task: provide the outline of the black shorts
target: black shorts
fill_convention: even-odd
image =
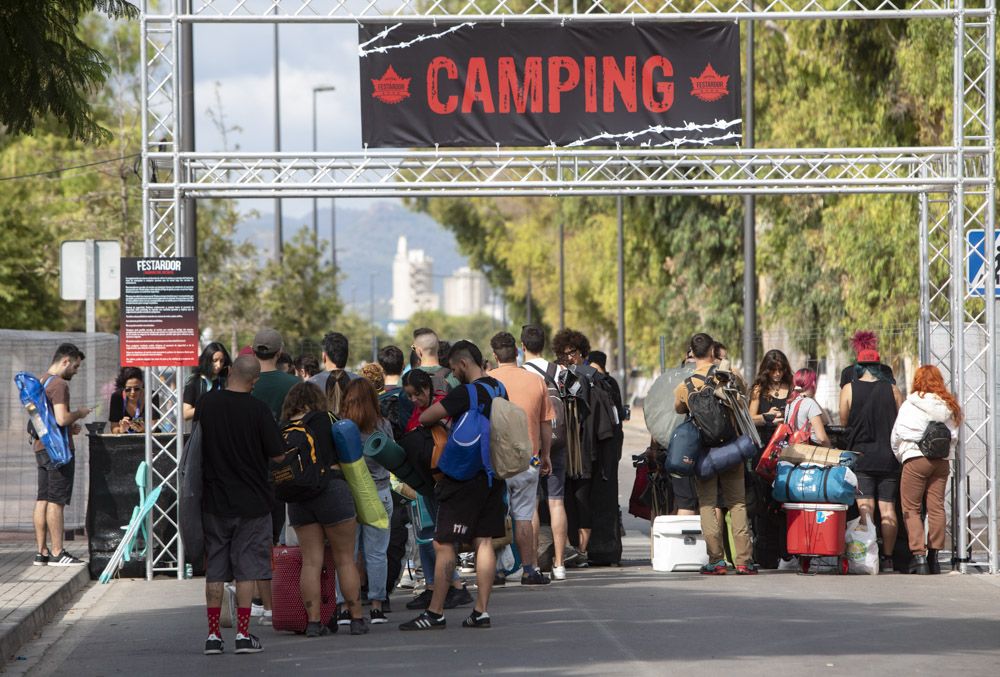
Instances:
[[[506,531],[505,525],[506,507],[504,502],[505,482],[494,477],[492,487],[488,486],[486,474],[481,472],[470,480],[458,481],[445,476],[436,485],[435,494],[438,504],[434,540],[443,543],[468,542],[476,538],[493,538],[505,536]]]
[[[698,499],[693,476],[681,477],[670,476],[670,483],[673,496],[674,509],[683,509],[697,511],[699,507]]]
[[[884,502],[895,502],[898,493],[900,476],[899,472],[873,472],[855,471],[858,482],[859,498],[866,499],[873,499]]]
[[[344,478],[334,476],[329,482],[322,494],[308,501],[287,503],[289,524],[293,527],[297,527],[316,523],[326,526],[333,525],[356,518],[355,505],[349,486]]]
[[[208,513],[202,513],[206,558],[206,582],[216,582],[270,580],[272,576],[271,563],[271,514],[253,518],[219,516]]]
[[[74,483],[75,471],[75,459],[64,465],[57,467],[53,466],[46,451],[35,453],[38,467],[37,474],[37,500],[65,506],[70,503]]]

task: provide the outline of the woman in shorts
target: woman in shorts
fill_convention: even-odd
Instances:
[[[316,637],[337,631],[336,619],[331,619],[330,628],[321,623],[321,579],[326,539],[330,544],[336,570],[336,579],[344,595],[349,613],[351,634],[363,634],[368,631],[361,608],[359,575],[354,561],[356,515],[353,497],[339,465],[331,433],[331,423],[325,394],[314,383],[298,383],[290,389],[283,404],[281,420],[301,423],[308,428],[317,448],[317,454],[330,469],[331,477],[321,495],[306,501],[288,503],[288,519],[298,539],[302,555],[302,567],[300,579],[301,593],[308,617],[306,636]],[[304,433],[286,430],[282,433],[288,447],[307,444]]]

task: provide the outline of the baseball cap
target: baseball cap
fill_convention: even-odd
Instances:
[[[877,350],[869,348],[861,349],[857,354],[857,362],[860,364],[876,364],[880,362],[880,356]]]
[[[271,354],[276,353],[281,349],[283,342],[280,333],[273,329],[265,328],[258,331],[255,335],[251,345],[252,348],[255,352],[263,354]]]

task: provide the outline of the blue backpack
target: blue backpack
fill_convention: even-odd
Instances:
[[[477,389],[472,383],[464,386],[468,390],[470,404],[469,409],[454,422],[445,447],[438,462],[438,470],[453,479],[463,481],[471,479],[481,470],[485,470],[491,484],[493,473],[490,457],[490,422],[488,417],[483,414],[483,405],[479,404]],[[492,398],[506,394],[502,386],[496,391],[488,385],[481,383]]]
[[[47,378],[44,385],[33,374],[26,372],[18,372],[14,378],[22,402],[29,415],[29,431],[42,442],[54,467],[64,466],[73,459],[68,436],[66,429],[58,425],[53,408],[45,392],[45,386],[52,377]]]

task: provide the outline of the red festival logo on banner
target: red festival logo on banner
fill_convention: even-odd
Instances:
[[[727,88],[729,76],[723,76],[718,74],[709,63],[700,76],[690,78],[692,85],[691,94],[702,101],[711,102],[717,101],[729,93]]]
[[[409,89],[411,78],[403,78],[399,76],[391,65],[380,79],[372,79],[374,90],[372,96],[382,102],[389,104],[396,104],[401,102],[410,96]]]

